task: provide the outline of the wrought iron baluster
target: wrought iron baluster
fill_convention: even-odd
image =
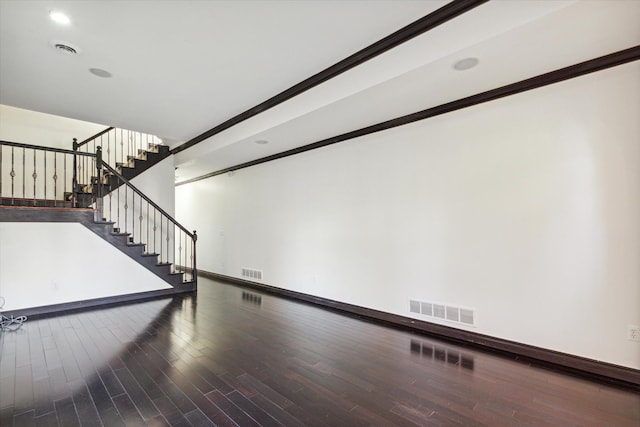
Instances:
[[[121,191],[121,185],[119,185],[118,188],[118,192],[117,215],[117,227],[120,228],[121,228],[120,217],[120,211],[121,197],[120,198]],[[118,180],[119,182],[119,177]]]
[[[63,202],[63,206],[65,206],[66,199],[65,195],[67,191],[67,155],[63,155],[63,177],[64,175],[63,184],[63,199],[65,199]]]
[[[149,233],[149,208],[150,204],[148,203],[147,203],[146,222],[146,240],[147,246],[145,247],[146,249],[146,253],[149,253],[150,240]]]
[[[34,167],[32,176],[33,178],[33,205],[35,206],[37,205],[36,198],[36,181],[37,177],[36,168],[36,155],[37,151],[33,150],[33,167]]]
[[[124,214],[124,231],[125,233],[128,232],[127,212],[128,210],[128,186],[124,185],[125,189],[125,195]]]
[[[43,197],[45,205],[46,207],[47,193],[47,168],[46,157],[47,152],[46,151],[43,153],[44,161],[44,197]]]
[[[167,261],[169,264],[170,260],[170,255],[171,250],[169,244],[170,246],[170,235],[169,220],[167,217],[167,233],[166,237],[167,247]],[[173,264],[171,268],[173,271]]]
[[[120,129],[120,137],[121,155],[121,160],[124,164],[124,138],[123,129]]]
[[[15,177],[14,162],[14,148],[12,145],[11,150],[11,170],[10,174],[11,180],[11,205],[14,205],[14,181]]]
[[[143,200],[141,195],[140,197],[140,209],[139,207],[140,213],[138,218],[139,220],[139,239],[140,243],[147,243],[143,239],[142,233],[143,229],[142,225],[143,217]],[[146,251],[146,246],[145,248],[145,253]]]
[[[180,266],[177,264],[181,263],[182,259],[182,235],[181,231],[179,231],[178,236],[178,260],[175,261],[176,267],[178,270],[179,271],[181,270]],[[174,228],[175,230],[175,225]]]
[[[57,207],[57,177],[58,179],[57,172],[57,153],[53,152],[54,162],[54,171],[53,180],[54,188],[53,193],[54,207]]]
[[[135,192],[132,191],[132,231],[131,236],[134,241],[135,241]]]
[[[22,159],[23,163],[22,168],[22,197],[24,199],[26,199],[26,153],[25,148],[23,148],[22,153]]]
[[[157,231],[156,222],[156,209],[154,206],[153,223],[153,229],[154,233],[153,238],[153,253],[157,253],[156,250],[156,229]]]

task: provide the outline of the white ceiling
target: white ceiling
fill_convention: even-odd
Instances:
[[[269,98],[440,7],[448,1],[391,0],[205,1],[149,1],[28,1],[0,0],[0,104],[155,134],[176,143],[190,139]],[[505,0],[485,4],[300,95],[177,154],[180,181],[336,135],[640,44],[640,0]],[[463,73],[452,69],[453,62],[464,57],[479,57],[480,65]],[[80,55],[68,56],[55,51],[49,44],[55,39],[79,47]],[[49,21],[49,10],[63,10],[73,19],[67,28]],[[91,67],[109,70],[114,78],[102,79],[87,72]],[[269,140],[269,145],[256,145],[254,140]]]

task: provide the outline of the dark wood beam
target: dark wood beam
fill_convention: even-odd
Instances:
[[[177,183],[176,186],[190,183],[290,156],[342,142],[355,138],[382,131],[451,112],[514,95],[602,70],[632,62],[640,59],[640,45],[593,59],[487,91],[393,119],[316,142],[289,150],[230,167]]]
[[[173,149],[171,154],[176,154],[193,146],[237,124],[288,100],[373,58],[456,17],[473,9],[487,2],[489,0],[455,0],[446,5],[365,48],[276,95],[261,103],[231,118]]]

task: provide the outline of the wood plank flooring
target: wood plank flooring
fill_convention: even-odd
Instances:
[[[27,321],[19,331],[0,334],[0,426],[303,426],[575,426],[640,426],[640,393],[611,387],[448,344],[420,335],[376,325],[312,306],[201,278],[198,294]]]

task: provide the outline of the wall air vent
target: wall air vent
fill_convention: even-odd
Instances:
[[[412,313],[420,314],[424,316],[472,326],[475,326],[475,313],[473,309],[463,308],[457,306],[446,304],[442,304],[411,299],[410,301],[409,310]]]
[[[410,300],[410,312],[415,313],[420,313],[420,302],[412,300]]]
[[[433,312],[433,316],[435,317],[444,319],[445,317],[445,306],[440,304],[434,304],[433,307],[434,308]]]
[[[428,316],[433,316],[433,304],[425,302],[421,302],[421,313]]]
[[[446,319],[452,321],[458,322],[459,320],[459,308],[456,307],[446,306]]]
[[[475,324],[474,323],[474,312],[473,310],[465,309],[460,309],[460,322],[463,323],[471,325]]]
[[[263,276],[263,272],[259,270],[252,269],[246,268],[242,268],[242,277],[245,278],[252,280],[262,280]]]

